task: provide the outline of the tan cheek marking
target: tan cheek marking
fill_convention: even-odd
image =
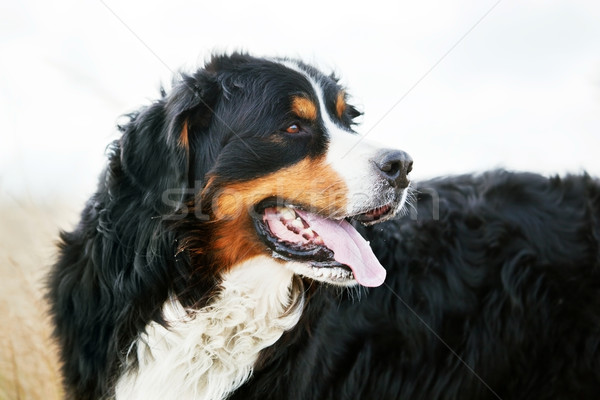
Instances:
[[[246,214],[240,214],[236,218],[219,222],[218,226],[214,232],[213,252],[218,259],[217,264],[221,270],[225,270],[246,260],[265,253],[265,246],[258,240],[251,218]]]
[[[340,91],[337,95],[336,102],[336,113],[337,117],[341,119],[344,112],[346,108],[345,96],[345,92],[344,91]]]
[[[292,112],[301,118],[313,121],[316,121],[317,117],[317,108],[315,104],[310,100],[304,97],[296,96],[292,98]]]
[[[215,204],[217,213],[222,216],[232,216],[240,212],[240,207],[251,206],[270,196],[276,196],[297,204],[312,207],[314,211],[329,215],[341,217],[345,213],[347,202],[348,190],[345,182],[330,166],[325,163],[324,158],[305,159],[291,166],[266,176],[245,182],[231,184],[224,188],[217,202]]]
[[[216,239],[213,243],[213,249],[219,258],[219,265],[228,268],[254,256],[265,253],[266,248],[258,239],[250,215],[253,211],[253,206],[265,198],[276,196],[297,205],[302,205],[324,215],[339,218],[345,216],[348,192],[346,184],[330,166],[326,165],[323,158],[317,159],[305,159],[294,165],[263,177],[250,181],[232,184],[222,188],[213,199],[213,208],[215,219],[215,235]]]

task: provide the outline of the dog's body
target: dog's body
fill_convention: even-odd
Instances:
[[[238,55],[214,58],[205,68],[177,83],[168,95],[132,116],[113,152],[96,194],[90,199],[76,231],[64,234],[60,258],[48,281],[56,336],[61,346],[66,389],[72,399],[293,399],[574,398],[594,398],[600,391],[600,246],[600,184],[587,176],[548,180],[535,175],[499,173],[429,182],[418,189],[418,217],[393,218],[407,200],[411,159],[405,153],[368,144],[352,133],[353,118],[358,115],[337,81],[302,63],[285,60],[267,60]],[[349,222],[350,218],[367,226],[358,228],[371,247]]]
[[[298,327],[269,349],[265,364],[256,370],[253,377],[232,399],[595,399],[600,392],[600,279],[598,267],[600,234],[600,185],[589,177],[547,178],[532,174],[519,174],[497,171],[478,176],[464,176],[424,182],[419,185],[418,216],[415,221],[408,217],[367,228],[364,233],[388,273],[385,286],[370,290],[358,300],[347,294],[340,298],[323,289],[311,299]],[[439,198],[439,220],[435,202]]]

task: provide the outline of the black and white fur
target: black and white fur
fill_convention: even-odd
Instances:
[[[95,195],[88,202],[77,229],[62,236],[60,257],[49,278],[49,292],[56,337],[60,346],[67,399],[551,399],[597,398],[600,388],[600,183],[587,175],[548,179],[537,175],[501,171],[435,180],[419,184],[413,214],[394,218],[409,194],[406,185],[397,186],[373,166],[383,149],[360,141],[351,128],[357,112],[351,105],[336,114],[333,97],[343,92],[336,80],[298,61],[270,60],[235,54],[216,57],[196,74],[185,76],[157,102],[131,115],[113,149]],[[310,262],[283,260],[253,239],[256,233],[242,224],[226,231],[234,248],[237,237],[261,250],[248,256],[217,247],[221,223],[205,200],[216,198],[217,190],[241,184],[249,189],[302,162],[319,158],[336,181],[340,206],[329,211],[339,217],[360,215],[388,203],[396,207],[384,223],[359,228],[388,272],[383,287],[359,289],[352,280],[337,281],[330,270],[312,267]],[[316,104],[318,117],[310,121],[292,115],[286,99],[301,92]],[[300,135],[285,133],[288,125],[300,124]]]

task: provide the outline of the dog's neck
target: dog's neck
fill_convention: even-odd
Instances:
[[[201,399],[212,400],[223,399],[247,380],[251,375],[260,351],[276,342],[284,332],[291,329],[297,324],[303,309],[303,294],[292,272],[270,257],[259,256],[235,267],[223,277],[222,288],[217,298],[202,309],[188,312],[173,298],[165,304],[163,314],[169,326],[165,327],[155,322],[150,323],[135,344],[137,366],[133,367],[116,383],[116,399]]]

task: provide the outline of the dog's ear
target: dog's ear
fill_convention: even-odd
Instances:
[[[214,73],[210,73],[205,70],[201,70],[192,75],[185,75],[176,83],[168,94],[164,93],[162,98],[149,106],[129,115],[129,122],[121,126],[122,136],[119,144],[121,167],[126,178],[132,186],[143,193],[144,201],[153,202],[152,206],[167,205],[173,201],[165,201],[165,192],[168,199],[176,198],[178,192],[182,198],[189,190],[194,178],[190,176],[190,147],[192,134],[199,134],[201,130],[207,128],[213,116],[213,111],[219,95],[219,87]]]

